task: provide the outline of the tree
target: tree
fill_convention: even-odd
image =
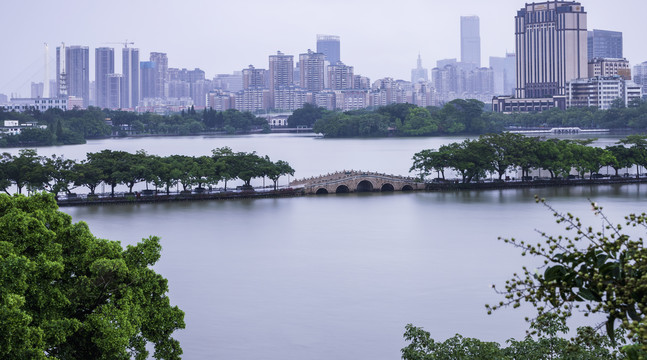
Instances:
[[[95,195],[95,191],[98,186],[102,181],[103,177],[102,170],[92,164],[86,160],[74,165],[73,170],[75,174],[74,177],[74,186],[86,186],[90,191],[90,195]]]
[[[506,341],[507,348],[495,342],[487,342],[472,338],[467,338],[457,334],[443,342],[438,342],[431,338],[431,334],[423,329],[410,324],[406,326],[404,338],[411,343],[401,350],[403,360],[485,359],[510,360],[546,360],[551,359],[574,360],[605,359],[620,359],[625,358],[614,350],[608,338],[599,334],[590,327],[579,327],[575,338],[568,340],[563,337],[569,330],[564,321],[554,316],[548,315],[537,319],[530,324],[530,330],[524,339],[519,341],[512,338]]]
[[[218,170],[218,175],[224,182],[224,190],[227,191],[227,182],[237,178],[237,173],[236,169],[237,165],[237,158],[233,155],[235,155],[231,148],[227,147],[221,147],[223,148],[212,149],[212,157],[216,163],[215,165]]]
[[[3,154],[4,159],[3,164],[4,170],[4,174],[8,180],[12,181],[16,185],[19,194],[22,193],[22,188],[27,187],[32,190],[37,189],[43,189],[48,181],[46,172],[42,162],[42,158],[38,156],[36,150],[32,149],[21,149],[18,156],[12,156],[7,153]]]
[[[278,182],[279,178],[284,175],[294,175],[295,170],[285,161],[279,160],[275,163],[273,163],[267,159],[268,164],[268,168],[265,174],[273,181],[274,185],[274,190],[277,190]]]
[[[69,194],[70,192],[70,184],[74,182],[76,175],[74,171],[75,161],[70,159],[66,159],[62,156],[51,155],[53,156],[45,159],[45,170],[48,175],[49,179],[47,186],[48,190],[56,195],[62,191]]]
[[[93,167],[99,170],[103,182],[111,187],[111,196],[114,196],[115,187],[120,183],[124,181],[125,176],[128,172],[128,163],[127,159],[130,157],[130,154],[124,151],[101,150],[103,151],[96,153],[88,153],[87,156],[88,164]]]
[[[305,103],[302,108],[296,110],[288,117],[287,121],[289,127],[294,127],[301,126],[312,127],[316,121],[323,118],[323,117],[328,111],[322,107],[318,107],[314,105],[309,103]]]
[[[178,341],[171,336],[175,330],[184,328],[184,313],[178,308],[169,304],[167,280],[150,268],[160,259],[161,246],[158,237],[144,238],[139,244],[123,249],[119,242],[94,238],[84,222],[73,224],[70,216],[59,211],[52,194],[38,194],[31,197],[0,195],[0,300],[0,357],[4,359],[142,359],[148,356],[147,344],[153,344],[155,359],[179,359],[182,352]]]
[[[492,168],[497,172],[500,180],[504,176],[508,169],[512,167],[514,163],[514,157],[513,159],[514,150],[523,140],[524,136],[507,132],[508,133],[483,135],[478,139],[493,149]]]
[[[522,251],[522,255],[538,256],[544,263],[543,274],[523,267],[523,274],[515,276],[506,282],[505,290],[499,291],[506,298],[497,305],[487,305],[488,313],[505,306],[519,307],[522,302],[531,303],[537,310],[540,317],[550,312],[565,320],[575,312],[581,312],[586,316],[597,313],[607,314],[606,326],[607,334],[613,343],[617,339],[614,330],[616,326],[628,330],[630,338],[637,342],[637,351],[647,357],[647,332],[644,325],[645,321],[647,290],[647,253],[642,238],[634,239],[631,234],[623,230],[625,226],[629,229],[635,228],[643,230],[647,228],[647,215],[627,215],[624,225],[612,223],[604,214],[601,207],[594,203],[591,204],[595,215],[601,218],[603,226],[599,229],[584,225],[580,218],[568,213],[560,213],[542,199],[537,198],[537,202],[544,204],[553,214],[559,224],[564,224],[567,231],[572,232],[573,236],[554,236],[541,232],[541,241],[535,244],[515,239],[503,239]]]

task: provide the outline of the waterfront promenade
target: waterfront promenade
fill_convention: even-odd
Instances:
[[[430,182],[421,182],[413,178],[407,177],[359,171],[343,171],[335,173],[294,181],[289,186],[274,190],[270,188],[256,188],[240,189],[224,191],[220,189],[210,190],[206,189],[171,193],[167,195],[164,191],[149,190],[135,193],[119,193],[112,197],[109,193],[93,195],[59,195],[56,200],[60,206],[108,205],[113,204],[223,200],[292,197],[314,195],[377,192],[412,191],[427,191],[432,192],[478,190],[501,190],[505,189],[586,186],[617,185],[647,183],[647,177],[611,177],[576,179],[548,179],[544,178],[524,181],[518,180],[486,180],[468,183],[462,183],[455,179]],[[401,188],[395,187],[391,184],[398,184]]]

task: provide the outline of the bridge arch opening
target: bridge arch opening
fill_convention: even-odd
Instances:
[[[385,183],[381,188],[381,192],[393,192],[395,190],[393,185],[389,183]]]
[[[335,192],[338,194],[343,193],[350,193],[350,189],[345,185],[342,185],[338,186]]]
[[[410,185],[405,185],[402,189],[403,192],[413,191],[413,187]]]
[[[367,180],[362,180],[364,181],[359,182],[357,186],[357,192],[372,192],[374,188],[372,183],[371,182]]]
[[[316,191],[316,195],[321,195],[328,194],[328,190],[324,188],[320,188]]]

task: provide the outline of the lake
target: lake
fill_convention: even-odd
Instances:
[[[152,234],[162,237],[163,255],[155,269],[169,280],[171,302],[186,311],[187,329],[176,334],[188,359],[398,359],[405,343],[402,337],[406,323],[424,327],[439,341],[456,334],[501,342],[511,337],[523,338],[527,325],[522,318],[533,313],[529,306],[486,314],[484,305],[502,300],[490,287],[494,283],[501,285],[515,272],[534,260],[521,257],[517,250],[496,239],[500,236],[539,240],[535,229],[562,232],[547,209],[534,203],[534,194],[547,198],[556,208],[576,213],[596,227],[602,225],[600,218],[593,216],[587,198],[601,204],[610,218],[619,220],[629,212],[642,212],[647,185],[633,185],[429,193],[349,194],[292,198],[122,205],[61,208],[77,221],[86,221],[96,236],[132,244]],[[289,162],[297,171],[295,177],[307,177],[349,168],[407,175],[413,153],[464,138],[367,139],[326,140],[307,135],[263,135],[244,137],[182,137],[114,139],[93,141],[81,146],[39,148],[39,155],[55,153],[76,159],[105,148],[132,151],[143,149],[152,154],[206,155],[215,147],[229,146],[235,151],[252,151]],[[599,147],[618,140],[610,137],[598,140]]]

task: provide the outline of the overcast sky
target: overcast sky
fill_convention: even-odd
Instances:
[[[0,6],[3,49],[0,53],[0,92],[9,95],[16,92],[28,98],[30,82],[42,82],[44,75],[44,42],[50,45],[50,78],[55,74],[55,48],[64,42],[68,45],[90,46],[91,79],[94,79],[94,47],[115,46],[116,73],[121,71],[121,45],[106,43],[132,41],[140,51],[140,61],[147,61],[151,51],[168,53],[169,67],[204,69],[208,79],[219,73],[232,73],[250,65],[260,68],[268,68],[268,55],[281,51],[293,55],[316,49],[316,34],[333,34],[341,37],[341,61],[355,67],[355,73],[370,77],[372,81],[386,76],[410,80],[410,70],[415,67],[417,55],[421,54],[424,68],[432,68],[439,59],[460,58],[460,16],[475,15],[480,17],[482,53],[482,65],[487,66],[489,56],[504,56],[506,51],[514,52],[514,15],[526,2],[514,0],[328,0],[324,1],[304,0],[181,0],[120,0],[102,1],[80,0],[3,0]],[[588,28],[621,31],[624,36],[624,53],[632,65],[647,60],[643,22],[647,4],[644,0],[586,0],[581,2],[588,13]]]

